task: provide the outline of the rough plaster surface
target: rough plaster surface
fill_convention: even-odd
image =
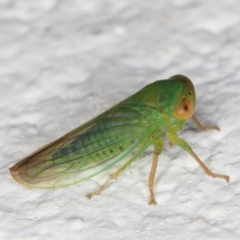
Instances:
[[[168,0],[158,1],[68,0],[22,1],[0,0],[0,110],[1,114],[0,129],[0,239],[18,240],[23,239],[45,240],[58,239],[152,239],[206,239],[211,240],[239,239],[240,233],[240,176],[239,172],[240,166],[240,111],[239,107],[240,99],[240,4],[239,0],[217,1]],[[37,148],[57,138],[95,116],[154,80],[167,78],[176,74],[187,75],[194,83],[198,97],[196,115],[204,125],[218,124],[222,131],[198,132],[190,121],[179,135],[188,142],[199,156],[213,172],[228,174],[231,178],[228,184],[221,180],[208,177],[191,157],[176,146],[170,149],[167,144],[159,160],[155,189],[158,206],[148,206],[147,182],[152,154],[151,149],[128,169],[101,195],[89,201],[85,195],[99,186],[107,178],[105,174],[86,182],[66,188],[50,191],[42,191],[25,188],[14,181],[9,174],[8,168]]]

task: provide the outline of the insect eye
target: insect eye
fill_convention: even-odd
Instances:
[[[188,119],[193,115],[194,111],[194,105],[193,101],[187,98],[183,98],[182,100],[176,108],[173,113],[174,117],[176,117],[178,119],[182,120],[186,120]]]

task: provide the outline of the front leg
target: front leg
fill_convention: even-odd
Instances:
[[[214,130],[220,131],[219,127],[215,125],[207,127],[202,126],[202,125],[197,119],[193,114],[191,118],[193,122],[199,130],[203,131]]]

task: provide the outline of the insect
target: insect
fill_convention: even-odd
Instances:
[[[186,121],[190,118],[199,130],[205,131],[210,129],[219,130],[218,126],[203,127],[193,114],[195,109],[195,92],[193,84],[187,77],[180,75],[176,75],[166,80],[159,80],[148,85],[139,91],[93,119],[56,140],[37,150],[10,168],[11,174],[16,181],[26,186],[36,188],[47,188],[45,189],[64,187],[70,185],[86,180],[110,168],[121,161],[123,161],[121,167],[111,174],[103,185],[97,190],[87,195],[89,199],[93,196],[101,193],[107,186],[111,180],[115,179],[150,146],[154,148],[152,164],[148,180],[148,184],[150,195],[149,205],[156,205],[153,187],[155,174],[157,167],[158,157],[162,150],[163,146],[163,136],[166,136],[170,145],[177,145],[189,153],[198,163],[208,175],[214,178],[223,178],[228,182],[230,178],[226,175],[212,173],[198,157],[187,143],[175,134],[182,129]]]

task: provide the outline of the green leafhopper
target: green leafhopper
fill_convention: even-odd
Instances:
[[[148,185],[150,193],[150,205],[156,205],[153,188],[158,159],[163,147],[163,136],[166,136],[170,145],[177,145],[189,153],[198,163],[208,175],[214,178],[224,178],[228,183],[229,177],[225,175],[217,174],[211,172],[198,157],[187,143],[176,135],[183,127],[186,121],[191,118],[198,129],[205,131],[211,129],[219,130],[218,126],[203,127],[193,114],[195,109],[195,92],[193,84],[187,77],[180,75],[176,75],[166,80],[159,80],[148,85],[139,91],[103,113],[51,143],[50,143],[34,152],[10,168],[11,174],[16,181],[26,186],[36,188],[47,188],[45,189],[64,187],[70,185],[86,180],[110,168],[117,163],[124,160],[120,168],[111,174],[105,183],[97,190],[87,195],[88,198],[101,193],[107,186],[110,181],[117,178],[129,165],[142,155],[143,152],[151,145],[154,149],[152,164],[148,180]]]

